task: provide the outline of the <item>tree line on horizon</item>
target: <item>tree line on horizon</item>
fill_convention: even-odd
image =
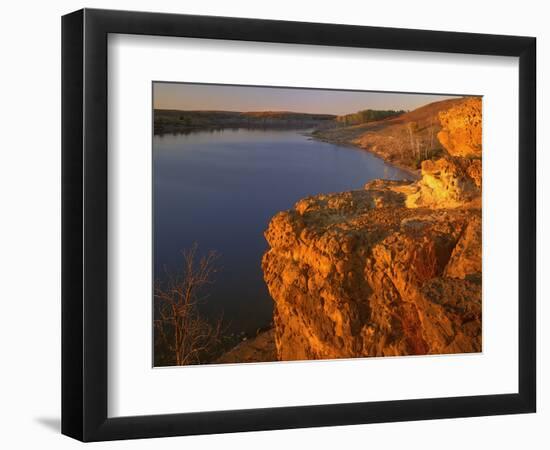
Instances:
[[[346,126],[361,124],[397,116],[407,112],[403,110],[381,110],[367,109],[352,113],[339,116],[328,114],[300,113],[285,111],[266,111],[244,112],[222,111],[194,111],[154,109],[154,116],[155,131],[160,132],[180,129],[203,128],[248,127],[264,127],[291,126],[304,127],[329,126],[330,122]]]

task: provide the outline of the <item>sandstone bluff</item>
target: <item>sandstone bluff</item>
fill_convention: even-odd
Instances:
[[[293,209],[279,213],[271,221],[265,234],[269,247],[262,260],[265,282],[274,301],[274,335],[278,360],[319,359],[378,356],[477,352],[481,350],[481,98],[468,98],[450,103],[450,108],[436,112],[439,130],[437,138],[445,150],[439,159],[422,161],[421,179],[415,183],[378,180],[369,183],[361,190],[310,197],[298,201]]]

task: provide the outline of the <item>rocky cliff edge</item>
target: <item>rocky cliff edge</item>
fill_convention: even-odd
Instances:
[[[269,248],[262,261],[265,280],[274,302],[274,333],[278,360],[321,359],[379,356],[481,352],[481,99],[469,98],[440,113],[441,131],[437,136],[447,153],[437,161],[427,160],[422,163],[422,178],[417,182],[376,180],[367,184],[363,190],[315,196],[299,200],[293,209],[279,213],[271,221],[265,235]]]

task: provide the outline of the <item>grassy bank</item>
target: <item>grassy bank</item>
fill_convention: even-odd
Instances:
[[[369,151],[395,166],[417,173],[423,160],[440,158],[444,151],[437,137],[441,127],[439,117],[439,113],[448,109],[463,99],[452,99],[429,104],[415,110],[381,120],[347,126],[338,126],[316,130],[311,134],[314,138],[324,141],[341,145],[352,145]]]

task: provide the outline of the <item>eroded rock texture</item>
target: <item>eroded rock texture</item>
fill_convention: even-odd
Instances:
[[[429,160],[423,161],[421,170],[422,178],[416,185],[416,192],[408,197],[406,204],[409,208],[427,207],[435,209],[464,207],[472,202],[477,202],[480,206],[481,196],[481,161],[455,157],[445,157],[435,161]]]
[[[437,137],[443,146],[451,156],[466,157],[481,157],[482,145],[482,101],[480,97],[472,97],[464,100],[447,110],[439,113],[439,118],[442,128]]]
[[[477,126],[481,108],[476,106],[477,99],[467,99],[459,108],[465,108],[471,116],[464,120],[457,118],[462,112],[450,111],[442,115],[442,143],[449,152],[443,159],[422,163],[422,178],[419,182],[373,181],[362,190],[311,197],[298,201],[293,209],[277,214],[270,223],[265,235],[269,245],[262,262],[265,280],[275,304],[274,325],[277,358],[283,360],[345,358],[349,357],[480,352],[481,346],[481,159],[461,156],[481,151],[481,140],[477,148],[477,130],[462,130]]]

